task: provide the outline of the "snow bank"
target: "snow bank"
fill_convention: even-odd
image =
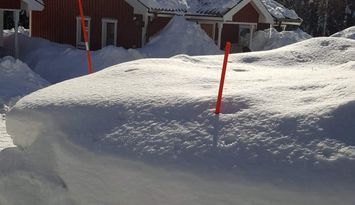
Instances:
[[[299,18],[297,14],[294,10],[291,10],[286,8],[281,4],[276,1],[272,0],[261,0],[261,1],[265,6],[272,16],[279,19],[288,18],[293,19],[297,19]]]
[[[3,105],[8,103],[13,98],[19,98],[27,94],[37,90],[44,87],[48,86],[48,82],[44,80],[36,74],[25,64],[20,61],[15,59],[11,57],[5,57],[0,59],[0,110]]]
[[[355,40],[355,25],[354,27],[350,27],[344,30],[339,32],[332,35],[331,37],[340,37],[347,38]]]
[[[266,29],[268,30],[262,30],[255,32],[254,36],[253,37],[253,42],[251,50],[254,51],[269,50],[278,48],[298,42],[311,38],[313,37],[301,30],[300,29],[292,31],[285,31],[279,32],[275,29],[271,29],[271,39],[270,36],[270,29]]]
[[[203,31],[199,25],[194,22],[188,21],[182,16],[175,16],[164,29],[155,36],[144,48],[139,50],[148,57],[171,57],[179,54],[196,55],[213,55],[220,54],[221,52],[212,39]],[[174,45],[172,47],[172,41]]]
[[[261,65],[273,67],[280,67],[297,66],[301,64],[307,64],[310,68],[314,68],[329,67],[330,65],[334,65],[345,64],[349,62],[354,61],[355,44],[353,40],[342,38],[324,37],[319,38],[313,38],[296,43],[291,45],[268,51],[260,52],[256,52],[251,56],[248,54],[240,54],[238,58],[240,62],[250,64],[257,63]],[[302,66],[299,67],[301,70]]]
[[[6,199],[11,202],[20,200],[2,189],[9,186],[15,188],[14,184],[28,184],[33,192],[48,189],[49,195],[42,195],[43,200],[51,196],[60,196],[64,199],[78,201],[85,204],[170,204],[289,204],[307,204],[310,200],[315,204],[353,204],[354,178],[355,158],[354,124],[355,104],[354,61],[355,41],[339,38],[315,38],[282,48],[269,51],[232,55],[228,69],[221,116],[217,117],[213,114],[223,56],[190,57],[182,55],[169,59],[146,59],[117,65],[91,75],[66,81],[38,91],[21,99],[8,115],[7,126],[16,144],[24,150],[24,154],[8,153],[16,163],[26,161],[30,168],[20,175],[13,174],[7,165],[0,169],[0,201]],[[245,184],[231,173],[277,183],[278,188],[257,184]],[[287,191],[284,180],[304,184],[303,188],[319,185],[316,190],[311,189]],[[175,170],[182,165],[195,167],[198,176],[191,177]],[[154,164],[154,168],[119,159],[121,155],[130,159],[140,159]],[[205,173],[216,168],[219,177],[208,174],[206,178],[199,178]],[[161,168],[165,164],[173,164],[174,168],[167,169]],[[26,179],[27,175],[34,176],[34,180]],[[16,165],[7,162],[16,170]],[[220,176],[228,176],[223,181]],[[41,199],[38,193],[34,198]]]
[[[181,56],[168,60],[142,60],[115,66],[93,75],[64,82],[35,93],[22,99],[11,112],[8,124],[16,144],[24,147],[30,146],[39,136],[24,135],[31,125],[22,125],[22,129],[17,129],[18,125],[29,117],[47,125],[33,130],[59,126],[68,137],[81,145],[96,149],[118,152],[124,150],[135,153],[140,156],[165,156],[169,158],[198,158],[211,155],[213,139],[216,135],[220,136],[217,156],[224,158],[223,162],[232,165],[242,163],[246,158],[262,163],[279,163],[278,158],[287,163],[323,162],[318,156],[324,147],[317,147],[315,141],[335,145],[330,155],[324,155],[324,160],[328,162],[332,157],[351,160],[355,157],[351,147],[355,143],[350,137],[354,130],[350,129],[345,141],[336,139],[340,136],[325,131],[321,123],[344,106],[353,107],[354,91],[353,72],[352,68],[344,69],[348,62],[353,59],[355,45],[353,41],[334,38],[317,38],[272,51],[232,56],[239,60],[240,68],[248,67],[247,72],[242,73],[232,67],[229,72],[230,78],[226,92],[224,115],[217,121],[212,111],[219,74],[220,56],[217,61],[211,57],[192,58]],[[291,147],[286,150],[280,149],[286,141]],[[319,65],[328,69],[316,69]],[[319,136],[327,136],[327,142],[323,139]],[[293,156],[293,151],[301,154]],[[309,160],[300,159],[301,155]],[[244,156],[244,159],[233,156]],[[289,66],[290,70],[282,70]],[[350,152],[345,153],[343,147]],[[265,65],[270,65],[266,70]]]

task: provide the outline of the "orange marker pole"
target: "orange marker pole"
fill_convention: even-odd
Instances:
[[[88,36],[86,27],[84,18],[84,14],[82,0],[77,0],[79,8],[81,20],[81,24],[84,38],[86,50],[87,59],[88,63],[88,73],[91,74],[93,73],[93,70],[91,58],[89,45],[88,40]]]
[[[220,114],[221,109],[222,97],[224,85],[225,78],[226,72],[228,62],[229,52],[230,54],[231,43],[229,42],[226,43],[225,52],[223,66],[222,71],[220,83],[218,95],[216,107],[215,114]]]

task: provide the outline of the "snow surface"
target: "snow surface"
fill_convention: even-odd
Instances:
[[[331,37],[340,37],[347,38],[355,40],[355,26],[351,27],[350,27],[344,30],[339,32],[332,35]]]
[[[144,56],[149,57],[171,57],[180,54],[186,54],[191,56],[198,55],[212,55],[221,54],[222,52],[210,37],[201,29],[200,25],[190,21],[186,21],[184,17],[180,16],[175,16],[164,29],[157,34],[146,46],[139,50]],[[172,46],[172,42],[174,42],[174,46]]]
[[[270,29],[265,29],[267,30],[262,30],[256,31],[253,37],[253,42],[251,50],[256,51],[269,50],[278,48],[295,43],[312,38],[312,36],[301,30],[300,29],[291,31],[283,31],[279,32],[275,29],[271,29],[271,39],[270,36]]]
[[[315,38],[270,51],[232,55],[228,69],[221,117],[213,114],[223,56],[190,57],[182,55],[169,59],[145,59],[117,65],[91,75],[66,81],[35,92],[21,99],[8,115],[7,128],[16,143],[25,153],[9,150],[1,163],[5,168],[0,170],[0,200],[14,202],[21,201],[3,187],[17,188],[16,184],[27,184],[25,188],[18,191],[39,204],[47,204],[51,197],[56,196],[55,204],[230,204],[354,204],[355,178],[355,143],[354,139],[355,89],[355,41],[341,38]],[[179,167],[188,167],[196,171],[181,171]],[[25,171],[16,171],[18,166],[25,167]],[[18,161],[19,165],[10,163],[9,159]],[[131,160],[144,160],[147,164]]]
[[[279,19],[287,18],[292,19],[299,19],[298,15],[297,14],[294,10],[291,10],[286,8],[281,4],[274,0],[261,0],[261,1],[265,6],[272,16]]]

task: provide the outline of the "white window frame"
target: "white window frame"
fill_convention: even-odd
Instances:
[[[102,48],[106,46],[107,42],[107,24],[109,23],[113,23],[114,25],[114,46],[117,46],[117,42],[118,28],[117,23],[118,25],[118,20],[116,19],[103,18],[102,21]]]
[[[85,42],[82,42],[81,39],[82,26],[81,23],[81,17],[77,16],[79,17],[76,17],[76,47],[80,49],[85,49],[86,47]],[[91,21],[91,17],[85,16],[84,19],[86,21],[88,21],[87,28],[88,40],[89,48],[90,46],[90,41]]]

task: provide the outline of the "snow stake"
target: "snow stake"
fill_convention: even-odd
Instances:
[[[231,43],[229,42],[226,43],[225,52],[223,66],[222,71],[220,83],[218,95],[216,107],[215,114],[220,114],[222,100],[222,96],[223,92],[225,78],[226,72],[228,62],[229,52],[230,54]]]
[[[91,58],[89,44],[88,40],[88,36],[86,27],[84,18],[84,14],[82,0],[77,0],[79,8],[81,20],[81,25],[84,38],[85,44],[86,52],[88,63],[88,73],[91,74],[93,73],[92,63]]]

